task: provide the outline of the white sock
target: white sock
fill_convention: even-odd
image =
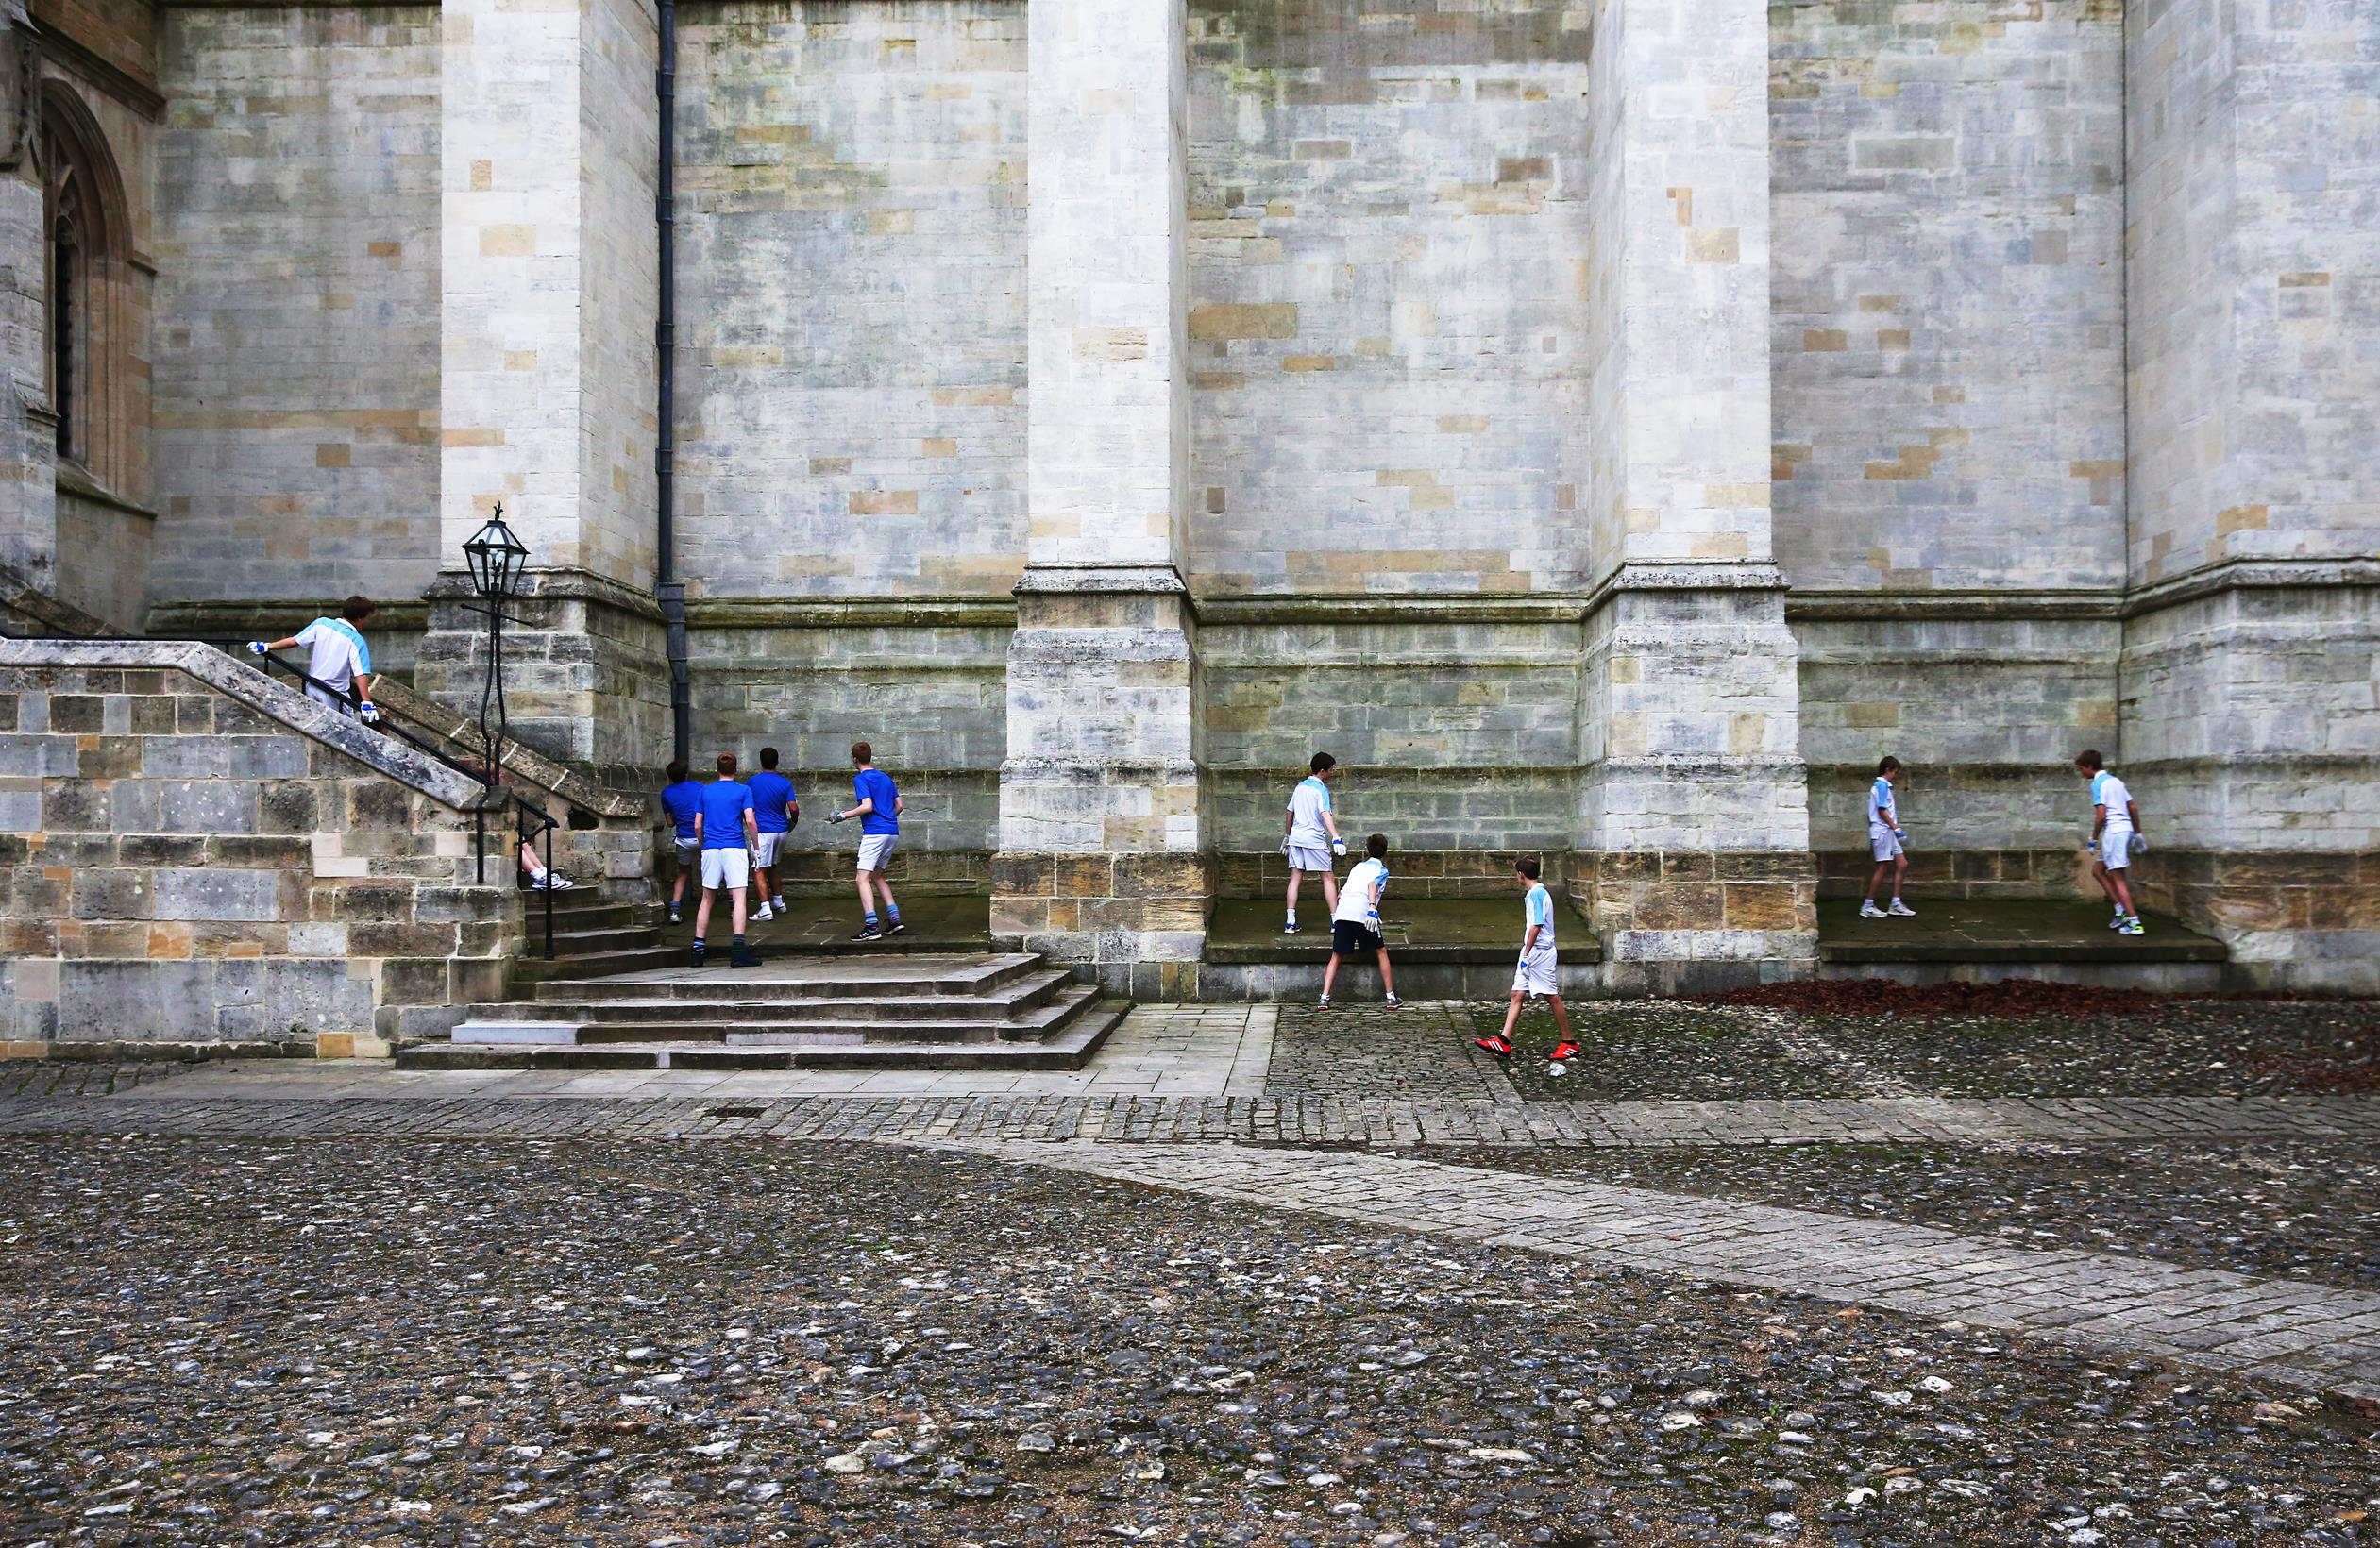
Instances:
[[[1902,900],[1899,895],[1894,894],[1891,900],[1891,903],[1895,905],[1899,905],[1902,904]]]

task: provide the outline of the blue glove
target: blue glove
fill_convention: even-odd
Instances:
[[[1347,844],[1343,838],[1334,838],[1331,842],[1330,847],[1334,856],[1343,857],[1347,851]]]
[[[1894,831],[1894,835],[1896,839],[1905,841],[1907,835],[1905,830],[1896,828]]]
[[[2087,852],[2095,856],[2100,853],[2100,843],[2095,837],[2087,844]]]
[[[369,702],[364,702],[359,708],[359,716],[366,725],[378,725],[381,719],[381,713],[377,706]]]
[[[262,641],[252,640],[246,644],[246,649],[253,655],[261,658],[269,654],[266,643]]]

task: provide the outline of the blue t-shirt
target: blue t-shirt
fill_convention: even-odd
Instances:
[[[741,850],[747,848],[742,814],[754,809],[751,788],[732,779],[722,778],[700,788],[700,802],[703,822],[702,848],[706,850]]]
[[[662,790],[660,798],[666,809],[676,824],[676,838],[683,843],[692,844],[697,838],[695,817],[701,809],[701,784],[687,779],[668,785]]]
[[[794,799],[792,783],[783,774],[769,770],[763,770],[753,775],[749,783],[758,832],[764,833],[782,833],[790,830],[789,804]]]
[[[856,772],[853,782],[855,800],[873,800],[873,810],[862,816],[862,833],[868,834],[894,834],[900,831],[895,810],[898,796],[894,782],[883,771],[871,767]]]

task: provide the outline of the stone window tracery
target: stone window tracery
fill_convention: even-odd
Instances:
[[[97,125],[72,93],[55,87],[44,95],[42,128],[48,309],[46,338],[49,396],[57,420],[57,455],[105,485],[121,472],[114,396],[121,385],[115,362],[123,344],[122,294],[126,265],[126,215],[121,185]]]

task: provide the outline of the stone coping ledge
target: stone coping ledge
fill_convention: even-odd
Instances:
[[[457,812],[477,809],[485,792],[480,783],[325,705],[209,646],[192,641],[82,640],[24,640],[0,638],[0,667],[177,671],[292,730]]]

